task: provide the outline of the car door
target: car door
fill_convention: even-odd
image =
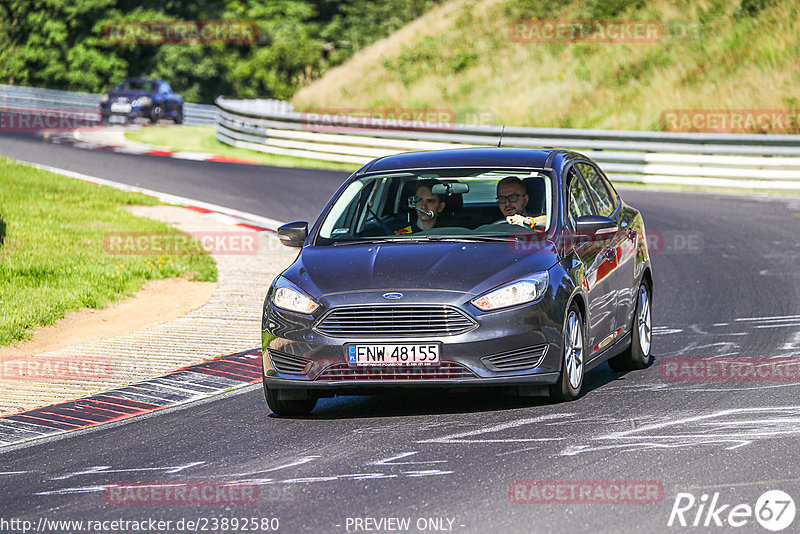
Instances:
[[[598,215],[610,217],[617,221],[617,231],[608,235],[602,243],[607,258],[609,271],[607,275],[615,293],[615,305],[616,329],[614,337],[620,334],[628,328],[627,321],[632,300],[632,289],[634,285],[635,250],[635,240],[630,239],[628,226],[630,221],[625,219],[621,203],[618,196],[608,180],[597,166],[588,162],[582,162],[575,164],[583,178]]]
[[[616,286],[609,275],[611,264],[605,245],[594,238],[583,238],[575,237],[572,241],[572,251],[583,265],[584,270],[582,285],[587,298],[587,342],[590,354],[586,361],[591,360],[595,352],[599,351],[604,341],[614,334],[616,322]],[[570,226],[574,229],[576,220],[581,216],[597,214],[593,202],[582,177],[572,165],[567,170],[569,207],[568,216]]]

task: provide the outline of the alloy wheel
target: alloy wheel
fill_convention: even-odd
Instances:
[[[570,384],[573,388],[578,389],[582,383],[583,365],[583,338],[580,321],[577,315],[574,311],[570,311],[567,320],[565,335],[565,351],[566,369]]]
[[[651,344],[651,324],[650,301],[646,285],[642,284],[639,291],[639,311],[637,320],[638,324],[639,341],[642,352],[645,356],[649,356]]]

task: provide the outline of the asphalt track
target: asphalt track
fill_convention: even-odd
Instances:
[[[0,453],[0,531],[19,532],[1,520],[51,521],[56,520],[172,520],[170,527],[150,531],[177,532],[177,520],[200,520],[206,531],[225,531],[201,518],[278,518],[280,532],[402,532],[404,523],[385,522],[390,518],[411,519],[406,531],[499,532],[767,532],[751,515],[739,529],[726,522],[733,505],[755,503],[766,490],[783,490],[800,503],[800,406],[798,380],[680,381],[664,379],[659,372],[665,360],[678,357],[741,361],[750,358],[800,357],[800,275],[800,198],[767,198],[625,190],[622,197],[642,211],[658,252],[654,254],[654,365],[643,371],[617,374],[604,365],[587,374],[581,399],[556,406],[543,399],[521,401],[489,394],[442,395],[413,393],[322,400],[309,418],[271,417],[258,387],[177,409]],[[42,144],[32,139],[2,137],[0,154],[206,201],[282,220],[314,219],[327,199],[346,176],[342,173],[262,167],[115,154]],[[242,481],[258,484],[258,500],[245,505],[126,505],[107,503],[107,484],[189,482],[220,483]],[[513,502],[508,490],[515,481],[613,481],[652,481],[664,490],[654,504],[575,504],[560,498],[541,504]],[[678,493],[691,493],[699,502],[683,515],[689,526],[667,525]],[[709,502],[693,527],[702,494],[710,501],[717,492],[717,506],[730,505],[716,517],[706,517]],[[784,532],[800,531],[800,516]],[[80,531],[50,525],[46,532]]]

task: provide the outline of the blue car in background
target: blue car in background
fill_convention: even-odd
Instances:
[[[162,118],[170,118],[177,124],[181,124],[183,120],[183,100],[181,96],[173,91],[167,82],[155,79],[129,78],[121,82],[110,92],[102,95],[100,102],[100,110],[104,123],[120,122],[125,123],[137,118],[146,118],[153,124]]]

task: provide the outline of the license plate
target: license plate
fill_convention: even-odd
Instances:
[[[426,344],[355,344],[347,346],[348,364],[358,366],[401,366],[406,365],[421,366],[440,365],[439,351],[440,343],[428,343]]]
[[[127,103],[118,103],[116,102],[111,104],[111,111],[117,113],[129,113],[131,110],[131,104]]]

